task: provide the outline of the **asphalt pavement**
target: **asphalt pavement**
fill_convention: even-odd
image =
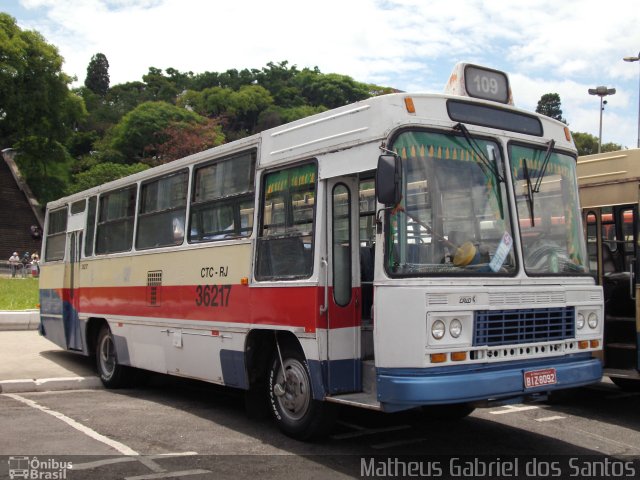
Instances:
[[[38,330],[2,330],[0,334],[0,393],[18,393],[42,391],[79,389],[86,388],[101,388],[102,384],[97,376],[91,359],[62,349],[45,338],[39,335]]]

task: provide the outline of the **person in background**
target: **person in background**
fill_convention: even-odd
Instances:
[[[31,256],[32,275],[35,277],[39,277],[40,270],[39,263],[39,256],[37,253],[33,253]]]
[[[17,270],[20,264],[20,257],[19,257],[17,252],[13,252],[13,255],[9,258],[9,262],[11,273],[12,278],[15,278]]]
[[[22,265],[22,276],[23,278],[27,277],[28,274],[30,270],[29,265],[30,267],[31,261],[31,256],[29,252],[28,251],[24,253],[24,254],[21,261]]]

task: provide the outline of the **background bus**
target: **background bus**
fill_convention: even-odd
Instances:
[[[591,271],[604,288],[605,308],[605,322],[603,360],[606,374],[621,388],[640,390],[640,319],[637,306],[638,270],[638,209],[640,181],[640,148],[579,157],[578,162],[578,177],[580,196],[586,232]]]
[[[465,63],[455,68],[445,94],[385,95],[312,116],[52,202],[47,207],[41,278],[41,332],[65,349],[95,356],[100,378],[110,388],[128,383],[132,367],[204,380],[247,390],[248,404],[266,403],[279,427],[288,435],[306,439],[326,431],[339,403],[389,412],[421,407],[452,416],[463,416],[485,403],[545,396],[548,392],[595,382],[601,378],[601,363],[591,355],[602,347],[602,290],[589,274],[575,176],[575,149],[567,127],[551,118],[514,109],[506,74]]]

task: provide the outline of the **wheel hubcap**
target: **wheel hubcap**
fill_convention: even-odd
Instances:
[[[304,416],[308,409],[311,399],[311,393],[309,379],[304,365],[298,361],[293,359],[287,359],[284,363],[284,376],[282,367],[278,374],[277,383],[274,387],[274,391],[277,400],[281,408],[282,414],[292,420],[298,420]]]
[[[116,359],[115,350],[112,339],[110,335],[105,335],[100,344],[99,353],[100,351],[100,364],[101,370],[105,378],[111,378],[114,372],[116,364]]]

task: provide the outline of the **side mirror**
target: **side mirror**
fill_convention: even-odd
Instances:
[[[381,155],[378,160],[376,176],[376,196],[379,202],[387,207],[391,207],[399,204],[402,198],[402,163],[400,158],[396,155]]]

